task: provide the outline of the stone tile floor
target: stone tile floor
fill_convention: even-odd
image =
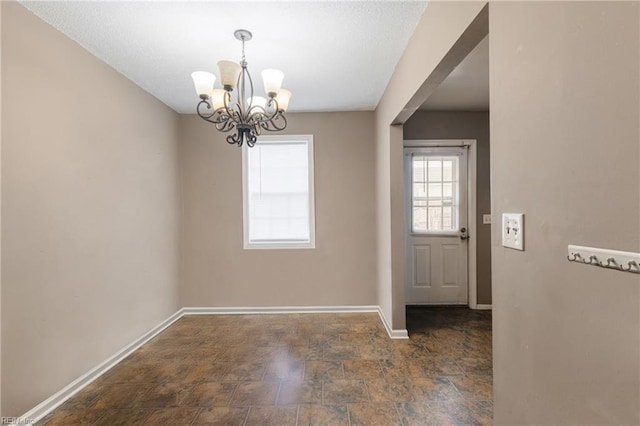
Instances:
[[[181,319],[46,417],[39,425],[260,425],[460,425],[492,423],[492,383],[491,312],[459,308],[407,308],[409,340],[390,340],[377,314],[300,314],[187,316]]]

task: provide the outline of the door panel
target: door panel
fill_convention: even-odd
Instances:
[[[443,285],[448,287],[457,286],[460,284],[459,275],[459,253],[460,249],[459,244],[442,244],[443,260]]]
[[[430,271],[431,269],[431,245],[413,245],[414,255],[413,263],[415,276],[414,281],[415,287],[430,287],[431,283]]]
[[[406,252],[406,269],[405,298],[407,304],[466,304],[468,299],[467,252],[468,248],[467,239],[461,239],[461,228],[467,229],[467,150],[462,146],[441,148],[405,148],[405,209],[407,213],[405,234]]]

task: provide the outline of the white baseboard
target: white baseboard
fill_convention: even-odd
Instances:
[[[156,336],[172,324],[183,316],[183,310],[181,309],[169,317],[140,337],[124,347],[116,353],[88,372],[78,378],[56,393],[17,419],[15,420],[21,424],[27,420],[33,423],[38,422],[52,411],[109,370],[136,350]],[[19,423],[8,423],[13,425]]]
[[[468,302],[460,303],[443,303],[423,302],[418,302],[414,303],[409,303],[404,306],[425,306],[430,307],[428,306],[435,307],[464,307],[468,306]],[[473,309],[472,305],[469,307]]]
[[[406,329],[398,329],[394,330],[391,326],[383,312],[381,308],[378,305],[377,310],[381,320],[383,323],[388,334],[391,339],[409,339],[408,332]]]
[[[238,314],[279,314],[302,313],[351,313],[378,312],[378,305],[346,305],[344,306],[313,306],[309,307],[297,306],[265,307],[187,307],[183,308],[184,315],[216,315],[225,314],[229,315]]]
[[[156,336],[176,321],[184,316],[191,315],[256,314],[312,313],[362,313],[367,312],[378,313],[381,320],[391,339],[408,339],[408,330],[393,330],[390,326],[380,307],[376,305],[360,305],[358,306],[326,306],[304,307],[190,307],[182,308],[155,327],[88,372],[78,378],[46,400],[16,419],[23,422],[27,420],[34,423],[39,421],[66,401],[98,378],[136,350]],[[14,426],[19,423],[7,423]]]
[[[492,305],[490,304],[477,304],[475,308],[475,309],[480,310],[492,310]]]
[[[288,306],[290,307],[187,307],[183,308],[184,315],[214,315],[225,314],[229,315],[238,314],[277,314],[300,313],[348,313],[377,312],[390,338],[395,339],[409,339],[407,329],[401,330],[393,330],[390,325],[379,306],[375,305],[352,305],[350,306],[326,306],[304,307]]]

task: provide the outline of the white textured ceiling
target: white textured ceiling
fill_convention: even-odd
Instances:
[[[213,72],[219,77],[216,64],[219,59],[240,60],[242,44],[233,37],[234,29],[245,28],[253,32],[253,38],[246,46],[246,57],[259,96],[263,91],[260,71],[265,68],[277,68],[285,73],[283,87],[293,91],[290,111],[370,110],[376,106],[400,57],[426,6],[426,1],[297,1],[275,2],[218,1],[200,2],[194,1],[172,2],[134,1],[101,2],[97,1],[21,1],[23,5],[176,111],[182,113],[194,113],[197,99],[190,76],[192,71],[201,70]]]
[[[489,111],[489,37],[487,35],[449,75],[419,109],[437,111]]]

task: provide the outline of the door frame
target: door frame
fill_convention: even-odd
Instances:
[[[478,309],[477,296],[477,229],[476,231],[477,222],[476,218],[477,214],[477,140],[473,139],[425,139],[421,140],[403,140],[403,148],[464,147],[468,147],[467,193],[468,223],[469,234],[468,247],[468,306],[472,309]],[[403,191],[407,191],[405,179],[403,179]],[[406,220],[407,215],[405,210],[404,220]]]

